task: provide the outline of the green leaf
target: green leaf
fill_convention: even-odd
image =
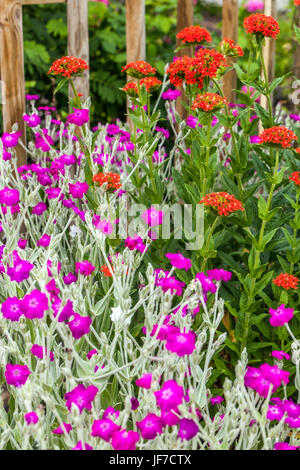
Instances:
[[[56,88],[55,87],[54,94],[56,94],[68,81],[68,77],[65,77],[64,79],[60,81]]]

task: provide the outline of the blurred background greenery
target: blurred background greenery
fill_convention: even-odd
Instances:
[[[92,123],[111,121],[118,117],[123,118],[125,110],[125,93],[119,89],[125,84],[126,77],[120,70],[126,64],[125,19],[125,0],[110,0],[108,6],[104,3],[89,3],[90,68],[90,82],[92,102]],[[67,112],[66,100],[67,86],[54,97],[55,80],[46,74],[50,65],[55,59],[67,54],[67,29],[66,8],[64,4],[25,6],[23,11],[25,68],[26,86],[26,93],[41,95],[40,105],[57,105],[59,117],[64,117]],[[174,54],[176,30],[176,0],[146,0],[147,61],[158,69],[159,74],[163,74],[165,64],[172,60]],[[292,29],[293,1],[289,0],[291,8],[287,8],[278,15],[281,33],[276,43],[276,75],[287,73],[292,67],[294,42]],[[200,24],[210,31],[216,44],[221,40],[221,4],[208,3],[198,0],[195,5],[194,24]],[[239,12],[240,20],[239,42],[242,47],[246,47],[249,37],[244,34],[242,24],[244,17],[250,14],[242,4]],[[246,55],[239,63],[247,60]]]

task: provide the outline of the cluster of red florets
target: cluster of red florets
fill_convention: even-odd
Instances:
[[[197,44],[201,44],[204,42],[211,42],[212,38],[210,34],[205,28],[201,27],[198,25],[194,26],[192,26],[185,28],[176,35],[177,39],[180,39],[183,43],[187,43],[191,45]]]
[[[233,196],[226,192],[218,192],[216,193],[212,193],[205,196],[199,203],[203,203],[206,206],[210,206],[217,210],[220,216],[227,215],[238,210],[244,210],[242,203]]]
[[[243,49],[238,45],[234,43],[234,40],[228,38],[224,38],[220,45],[222,53],[226,56],[236,57],[239,56],[243,56],[244,54]]]
[[[160,80],[155,77],[146,77],[140,80],[140,86],[145,85],[147,92],[152,92],[159,88],[162,84]],[[130,81],[122,88],[129,96],[136,97],[138,94],[138,87],[136,83],[132,81]]]
[[[148,63],[142,60],[138,60],[140,61],[132,62],[123,67],[121,71],[126,73],[132,77],[139,79],[144,78],[148,76],[154,76],[157,71],[158,70],[154,67],[153,67]]]
[[[208,112],[215,111],[222,108],[223,106],[227,104],[227,100],[218,95],[218,94],[208,92],[201,95],[197,95],[195,100],[192,105],[192,109],[199,109],[205,112]]]
[[[260,140],[259,143],[262,143],[277,147],[284,147],[282,148],[290,147],[293,140],[297,140],[297,136],[295,135],[293,131],[289,130],[283,126],[275,126],[264,130],[259,136]]]
[[[299,185],[300,187],[300,173],[298,170],[297,172],[293,172],[291,176],[290,175],[289,180],[293,181],[296,184],[294,185]]]
[[[100,173],[96,175],[93,177],[93,181],[99,183],[100,186],[104,186],[102,185],[107,184],[107,189],[113,189],[117,190],[121,188],[122,185],[120,181],[120,175],[110,172],[108,173]]]
[[[299,279],[297,277],[287,273],[280,273],[273,281],[274,284],[287,290],[292,289],[296,289],[298,286]]]
[[[273,17],[258,13],[255,13],[245,18],[243,24],[247,33],[253,34],[264,37],[269,37],[276,38],[280,31],[279,25],[277,21]]]
[[[66,77],[70,77],[76,74],[81,73],[89,68],[86,62],[82,59],[71,56],[65,56],[56,60],[49,69],[48,74],[52,74],[58,76]]]
[[[300,6],[300,0],[294,0],[295,7],[296,6]]]
[[[220,67],[227,67],[225,56],[214,49],[209,49],[205,48],[200,50],[196,53],[196,57],[190,57],[186,56],[182,57],[177,57],[175,61],[171,63],[167,71],[171,83],[176,87],[181,86],[184,80],[188,85],[197,84],[200,89],[203,87],[203,81],[205,77],[215,78]]]
[[[112,273],[114,273],[114,272],[113,268],[111,268],[105,265],[103,265],[100,270],[105,276],[106,277],[112,277]]]

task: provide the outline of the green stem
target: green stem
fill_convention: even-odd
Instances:
[[[219,217],[216,217],[213,223],[210,228],[206,241],[205,252],[207,252],[209,248],[209,243],[212,237],[214,231],[219,221]],[[203,272],[206,266],[207,262],[209,258],[208,256],[204,256],[201,266],[201,267],[200,271]]]
[[[205,165],[201,172],[203,177],[201,182],[202,184],[201,192],[202,198],[205,196],[206,192],[208,179],[207,174],[207,169],[209,164],[210,150],[210,139],[211,131],[212,117],[211,115],[208,123],[207,136],[207,144],[205,158]]]
[[[294,224],[295,224],[293,232],[293,236],[292,255],[291,259],[295,259],[296,243],[297,230],[296,226],[297,216],[299,208],[299,204],[300,188],[297,188],[296,201],[295,213],[294,220]],[[290,274],[293,274],[294,264],[295,264],[294,261],[292,261],[290,267]]]
[[[245,316],[245,326],[242,344],[241,351],[245,348],[249,331],[250,314],[250,310],[251,305],[254,300],[254,294],[256,282],[255,271],[259,266],[260,258],[260,254],[267,220],[263,220],[262,223],[259,235],[258,244],[258,249],[255,248],[255,256],[253,268],[253,275],[250,286],[248,299]],[[268,213],[270,209],[274,191],[277,184],[272,183],[265,210],[265,214],[269,214]],[[279,150],[276,150],[276,159],[275,166],[273,172],[273,177],[277,176],[279,161]]]
[[[273,120],[272,105],[270,95],[270,90],[269,85],[268,76],[266,68],[264,59],[263,54],[262,42],[260,40],[259,46],[259,50],[262,66],[265,82],[266,92],[265,96],[266,96],[268,104],[270,116],[270,118],[271,128],[273,125]]]

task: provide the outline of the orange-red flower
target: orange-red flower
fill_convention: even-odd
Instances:
[[[151,93],[157,89],[162,85],[161,81],[155,77],[146,77],[140,80],[140,86],[145,85],[147,92]],[[123,92],[124,91],[130,96],[134,97],[138,96],[138,87],[136,83],[131,81],[132,82],[128,82],[123,88]]]
[[[209,49],[205,48],[199,50],[196,54],[197,65],[197,69],[201,74],[203,79],[205,77],[215,78],[220,68],[229,66],[226,63],[226,59],[223,54],[214,49]]]
[[[112,273],[114,273],[114,269],[111,267],[104,265],[102,265],[100,270],[105,276],[106,277],[112,277]]]
[[[47,74],[52,74],[58,76],[66,77],[70,77],[76,74],[82,73],[83,71],[88,69],[89,67],[86,62],[82,59],[71,56],[65,56],[56,60],[51,66]]]
[[[222,53],[226,56],[234,57],[243,56],[244,54],[243,49],[238,45],[234,43],[234,40],[228,38],[224,38],[222,42],[221,41],[220,46]]]
[[[300,187],[300,173],[299,171],[297,172],[293,172],[291,176],[290,175],[289,180],[293,181],[296,184],[294,185],[299,185]]]
[[[219,215],[228,215],[238,210],[244,210],[242,203],[233,196],[226,192],[218,192],[216,193],[212,193],[205,196],[199,203],[203,203],[206,206],[210,206],[218,211]]]
[[[201,27],[198,25],[194,26],[192,26],[184,28],[183,30],[178,33],[176,37],[182,41],[183,43],[194,44],[201,44],[204,42],[211,42],[212,38],[210,34],[205,28]]]
[[[140,79],[149,76],[154,76],[157,71],[157,69],[153,67],[148,63],[142,60],[138,60],[140,61],[132,62],[123,67],[121,71],[126,73],[132,77]]]
[[[264,130],[259,136],[260,140],[259,143],[263,143],[270,146],[281,147],[285,148],[290,147],[293,140],[297,140],[297,136],[295,135],[293,131],[289,130],[283,126],[275,126]]]
[[[273,278],[273,283],[280,287],[281,287],[287,290],[292,289],[296,289],[298,286],[299,279],[297,277],[287,273],[280,273],[274,280]]]
[[[300,6],[300,0],[294,0],[295,7],[296,6]]]
[[[223,107],[227,104],[227,100],[218,95],[218,94],[208,92],[201,95],[199,94],[197,95],[195,100],[192,105],[192,109],[199,109],[205,112],[208,112],[215,111],[222,108]]]
[[[96,175],[93,177],[93,181],[99,183],[100,186],[104,186],[102,185],[107,184],[107,189],[113,189],[117,190],[121,188],[122,185],[120,181],[120,175],[110,172],[108,173],[100,173]]]
[[[269,37],[276,38],[280,31],[279,25],[277,21],[273,17],[269,16],[259,13],[255,13],[245,18],[243,24],[247,33],[254,34],[258,36],[265,37]]]

